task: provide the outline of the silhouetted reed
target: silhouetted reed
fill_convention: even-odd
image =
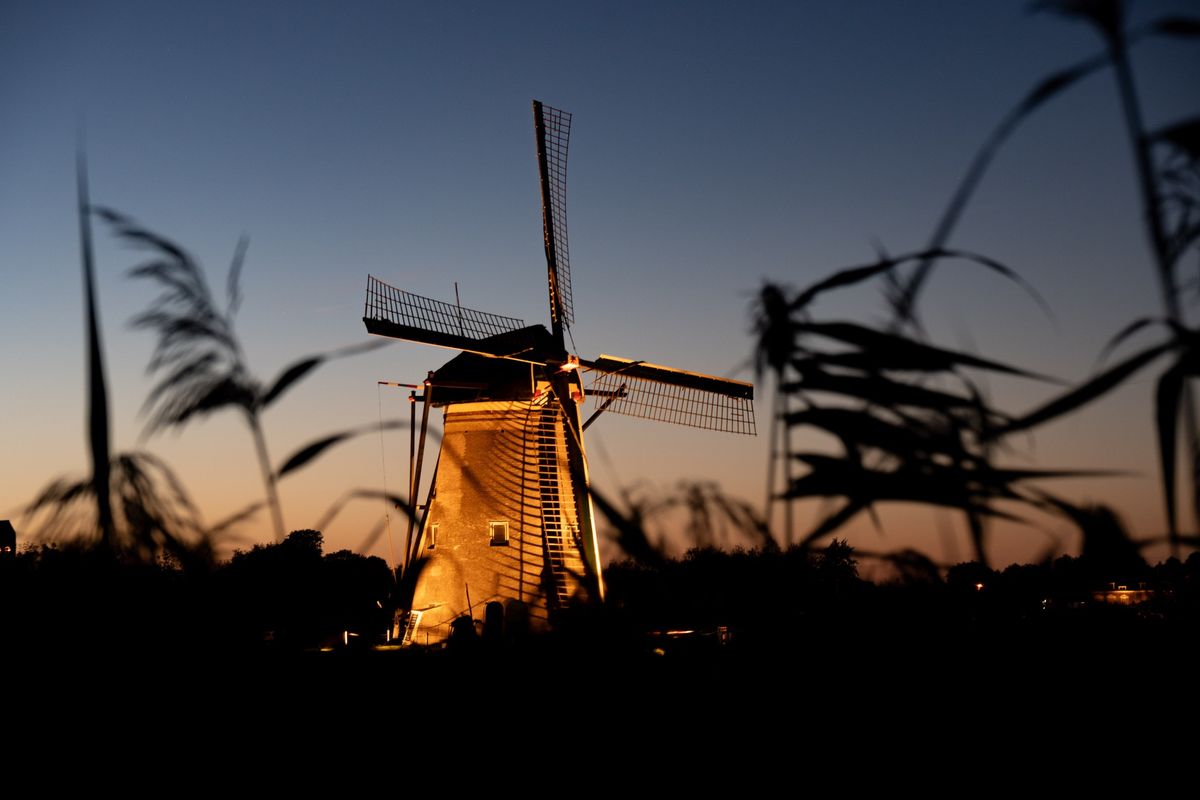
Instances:
[[[882,258],[875,263],[844,269],[796,294],[776,285],[765,288],[761,296],[775,301],[760,304],[759,331],[776,331],[787,347],[774,343],[775,384],[784,439],[777,446],[788,464],[802,464],[804,473],[789,480],[780,496],[788,502],[803,498],[842,498],[842,503],[799,540],[808,545],[830,534],[862,512],[873,513],[878,502],[913,502],[958,510],[965,516],[978,558],[985,559],[985,520],[1017,517],[997,507],[999,500],[1048,507],[1044,492],[1024,488],[1030,480],[1084,475],[1081,471],[1010,469],[996,465],[991,444],[994,430],[1009,423],[1011,417],[991,406],[970,371],[1038,380],[1049,380],[1027,370],[964,352],[936,346],[901,331],[840,320],[824,321],[815,316],[813,306],[827,292],[849,289],[869,280],[886,280],[902,267],[930,259],[962,259],[1020,283],[1020,279],[1006,266],[973,253],[943,250]],[[842,445],[840,455],[790,449],[790,432],[801,428],[820,430]],[[760,341],[760,352],[771,346]]]
[[[97,540],[101,547],[121,557],[144,563],[153,563],[165,558],[181,566],[202,565],[212,562],[212,538],[218,533],[202,526],[198,512],[181,483],[165,463],[148,452],[116,454],[109,463],[110,488],[109,505],[111,532]],[[58,478],[49,483],[26,508],[26,513],[36,524],[38,538],[52,542],[80,538],[87,541],[89,531],[103,531],[97,511],[99,505],[95,480]]]
[[[241,302],[240,279],[248,243],[244,237],[238,242],[226,279],[225,307],[219,305],[198,262],[181,246],[135,223],[131,218],[107,208],[96,212],[112,226],[119,238],[150,253],[150,260],[129,270],[130,277],[152,280],[161,290],[149,309],[133,318],[134,327],[155,330],[159,339],[146,370],[160,376],[147,397],[144,408],[150,415],[146,429],[149,434],[170,427],[180,427],[214,412],[227,409],[238,410],[250,431],[277,541],[282,541],[285,529],[277,489],[278,478],[305,465],[332,446],[365,431],[361,427],[329,435],[301,447],[276,470],[271,463],[260,416],[296,384],[327,360],[361,353],[385,345],[375,341],[305,357],[283,368],[273,381],[265,384],[251,374],[233,323]],[[397,427],[403,423],[391,422],[387,427]]]
[[[79,547],[94,547],[104,557],[152,565],[165,558],[185,567],[211,564],[211,534],[200,526],[199,517],[180,481],[165,463],[147,452],[111,454],[107,383],[95,282],[95,261],[92,243],[86,160],[81,145],[77,161],[77,188],[84,298],[84,319],[88,366],[88,448],[93,469],[91,475],[80,479],[57,478],[51,481],[24,509],[24,516],[35,528],[35,537],[44,542],[74,540]]]
[[[1178,269],[1181,257],[1200,237],[1200,117],[1150,132],[1144,127],[1128,54],[1131,44],[1153,36],[1198,38],[1200,20],[1167,16],[1132,31],[1125,28],[1124,5],[1118,0],[1049,0],[1036,6],[1085,19],[1101,31],[1106,50],[1055,73],[1038,83],[1001,121],[976,154],[922,251],[842,270],[798,293],[778,284],[765,284],[754,305],[755,363],[760,377],[769,369],[775,387],[768,478],[768,522],[774,498],[785,500],[785,542],[793,542],[792,501],[804,498],[841,498],[841,506],[829,513],[800,541],[815,542],[882,501],[914,502],[962,511],[979,560],[986,560],[985,529],[987,519],[1022,519],[997,504],[1021,504],[1061,514],[1080,526],[1087,513],[1034,484],[1046,478],[1102,474],[1068,470],[1008,469],[994,462],[1004,436],[1045,424],[1100,398],[1167,353],[1174,358],[1157,385],[1155,412],[1170,540],[1180,544],[1175,499],[1178,420],[1182,412],[1193,503],[1200,518],[1200,478],[1194,457],[1200,450],[1188,379],[1200,376],[1200,333],[1185,324]],[[918,298],[936,264],[949,260],[966,260],[1023,285],[1044,308],[1044,302],[1008,267],[978,253],[949,249],[947,245],[976,188],[1001,147],[1033,112],[1086,76],[1113,66],[1133,149],[1152,260],[1163,294],[1166,318],[1137,320],[1118,333],[1105,352],[1157,321],[1165,327],[1169,338],[1129,357],[1031,412],[1016,416],[992,407],[971,371],[1046,380],[1026,370],[928,343],[918,312]],[[892,320],[882,327],[813,317],[811,306],[822,294],[881,279]],[[791,432],[801,427],[823,431],[842,445],[840,455],[792,451]],[[777,458],[785,465],[782,491],[774,473]],[[805,471],[793,478],[795,463]]]

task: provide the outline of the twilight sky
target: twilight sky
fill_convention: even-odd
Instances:
[[[568,202],[578,350],[589,358],[601,352],[750,380],[749,300],[765,278],[801,287],[840,267],[872,261],[877,243],[896,253],[921,247],[972,153],[1002,114],[1045,74],[1099,50],[1090,28],[1012,2],[601,3],[35,2],[0,0],[0,453],[0,517],[12,516],[52,477],[86,470],[84,345],[73,168],[77,129],[85,124],[94,202],[123,211],[193,251],[220,292],[238,236],[251,237],[238,328],[253,369],[266,380],[295,358],[367,339],[361,320],[367,273],[419,294],[452,301],[457,280],[464,306],[548,323],[530,99],[573,112]],[[1053,322],[1010,283],[956,264],[938,272],[923,305],[935,340],[1074,381],[1087,377],[1104,342],[1130,319],[1159,311],[1111,75],[1102,72],[1071,90],[1027,122],[994,165],[951,243],[990,255],[1016,268],[1051,303]],[[210,522],[261,496],[250,438],[233,412],[139,442],[152,335],[126,326],[155,292],[123,276],[140,258],[97,225],[99,293],[108,361],[115,449],[148,448],[174,466]],[[1012,462],[1131,470],[1130,477],[1058,484],[1065,495],[1111,502],[1139,534],[1159,534],[1163,527],[1152,443],[1150,374],[1097,407],[1013,444]],[[588,446],[596,485],[671,486],[684,478],[716,481],[733,494],[762,503],[767,437],[741,438],[607,415],[589,430]],[[322,368],[265,415],[274,462],[326,432],[408,414],[404,393],[377,389],[378,380],[416,382],[447,359],[447,352],[402,343]],[[346,489],[382,486],[399,493],[406,482],[407,434],[362,437],[335,450],[280,485],[288,528],[309,527]],[[1196,113],[1197,43],[1161,40],[1140,45],[1134,60],[1151,128]],[[853,544],[872,551],[913,545],[951,563],[969,556],[955,520],[901,507],[886,513],[884,538],[867,525],[847,530]],[[1037,528],[998,527],[994,554],[1000,563],[1034,558],[1057,537],[1068,550],[1078,543],[1065,525],[1044,519]],[[327,549],[357,548],[384,511],[379,504],[356,503],[325,529]],[[877,321],[884,312],[874,287],[839,296],[825,308],[851,319]],[[1051,386],[990,382],[998,406],[1019,412],[1053,393]],[[1134,19],[1195,9],[1190,3],[1140,2]],[[271,538],[265,514],[239,530],[239,547]],[[759,387],[759,426],[766,431],[766,387]],[[800,509],[802,527],[815,519],[813,505]]]

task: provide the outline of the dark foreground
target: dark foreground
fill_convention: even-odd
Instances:
[[[367,646],[300,650],[269,646],[227,648],[188,639],[105,642],[85,637],[48,640],[5,652],[6,682],[17,688],[16,703],[94,702],[172,707],[194,700],[227,699],[247,718],[276,704],[314,711],[368,717],[393,709],[422,707],[533,708],[558,704],[600,716],[622,710],[686,706],[718,712],[767,713],[797,703],[815,713],[874,706],[916,710],[924,706],[986,717],[1004,710],[1003,703],[1097,706],[1118,718],[1139,714],[1165,697],[1196,695],[1200,677],[1196,630],[1190,624],[1101,614],[1091,618],[1037,620],[953,630],[916,624],[855,624],[839,630],[826,624],[770,633],[734,631],[727,645],[710,632],[670,636],[601,630],[549,635],[516,643],[440,649],[379,649]]]
[[[364,560],[315,551],[263,565],[245,556],[218,570],[199,573],[128,567],[66,552],[19,560],[4,574],[0,648],[6,729],[25,742],[187,748],[205,764],[231,753],[260,753],[288,742],[292,760],[323,759],[330,750],[388,749],[382,760],[359,755],[340,767],[362,775],[386,764],[390,776],[409,758],[489,764],[538,743],[576,753],[584,740],[601,740],[602,761],[663,752],[679,741],[697,742],[706,769],[716,769],[726,749],[833,747],[853,755],[863,747],[970,748],[985,740],[1013,754],[1138,741],[1163,749],[1195,725],[1200,682],[1195,571],[1200,558],[1175,566],[1169,582],[1146,583],[1154,602],[1126,607],[1094,602],[1094,576],[1079,576],[1075,560],[995,572],[966,564],[941,577],[882,587],[859,580],[850,561],[787,553],[699,554],[655,568],[611,568],[609,606],[569,619],[552,635],[471,641],[447,650],[378,650],[392,613],[380,599],[391,579]],[[294,556],[285,545],[253,553]]]
[[[13,688],[5,720],[23,741],[73,755],[81,749],[106,764],[173,765],[169,780],[222,774],[231,762],[275,786],[322,780],[361,791],[394,791],[399,775],[435,788],[494,783],[498,771],[521,783],[530,763],[538,779],[565,774],[586,785],[725,787],[739,796],[777,796],[779,779],[790,787],[879,784],[891,794],[898,786],[950,781],[956,772],[989,783],[1017,770],[1101,770],[1111,766],[1153,775],[1191,761],[1199,669],[1194,630],[1161,620],[1106,616],[1094,618],[1048,619],[954,630],[921,624],[820,624],[767,635],[743,631],[722,647],[711,637],[664,638],[609,630],[576,631],[502,647],[430,652],[349,648],[326,651],[262,647],[218,649],[185,639],[149,645],[59,641],[5,655],[5,682]]]

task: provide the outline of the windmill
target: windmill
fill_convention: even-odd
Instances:
[[[431,405],[444,410],[443,435],[427,499],[409,533],[404,563],[406,571],[420,565],[413,593],[406,640],[420,629],[418,642],[445,640],[455,620],[475,617],[484,608],[490,625],[501,620],[510,628],[545,629],[557,613],[573,605],[602,600],[604,592],[582,432],[604,411],[712,430],[754,435],[753,385],[611,356],[586,361],[568,352],[564,335],[574,319],[566,222],[566,167],[571,114],[533,101],[541,195],[551,326],[526,325],[520,320],[406,293],[369,275],[364,320],[368,333],[462,351],[425,380],[420,398],[411,393],[414,432],[417,399],[423,403],[419,445],[410,437],[410,497],[416,500]],[[585,422],[580,408],[589,399],[597,406]]]

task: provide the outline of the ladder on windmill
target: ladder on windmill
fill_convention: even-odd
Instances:
[[[559,446],[561,426],[560,415],[552,400],[535,415],[535,434],[537,450],[538,479],[545,559],[556,607],[563,608],[570,602],[585,568],[580,553],[577,526],[568,520],[563,505],[564,490],[563,482],[567,482],[566,495],[568,499],[576,497],[568,475],[564,474],[559,462]],[[571,508],[571,512],[577,514],[577,509]]]

